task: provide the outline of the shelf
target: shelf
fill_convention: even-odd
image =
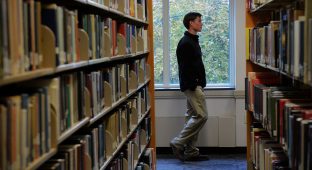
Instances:
[[[128,16],[123,13],[115,9],[109,8],[109,10],[110,12],[118,15],[122,17],[125,17]]]
[[[100,64],[112,61],[121,61],[128,58],[134,58],[144,54],[148,54],[150,52],[138,52],[140,53],[131,54],[121,55],[110,57],[105,57],[103,58],[86,61],[82,61],[75,63],[67,64],[59,66],[56,68],[48,68],[27,72],[14,76],[10,76],[6,78],[1,79],[0,82],[0,87],[3,86],[15,83],[32,80],[38,78],[42,78],[48,76],[52,76],[63,72],[70,71],[84,67],[89,67],[98,64]]]
[[[87,66],[88,65],[88,61],[82,61],[78,62],[69,64],[61,65],[57,67],[55,73],[59,73],[72,70]]]
[[[73,0],[80,3],[87,4],[87,0]]]
[[[113,156],[111,156],[106,160],[104,164],[100,169],[101,170],[105,170],[106,168],[113,159],[119,152],[120,150],[128,139],[130,138],[137,128],[148,114],[149,114],[151,108],[149,105],[149,108],[138,122],[138,123],[135,128],[134,127],[131,131],[123,141],[119,144],[117,148],[112,155]]]
[[[100,4],[91,0],[71,0],[78,3],[79,3],[83,5],[87,5],[92,8],[96,8],[97,10],[101,10],[101,11],[116,15],[117,16],[130,21],[133,21],[140,24],[146,25],[150,24],[146,21],[144,21],[133,17],[125,14],[124,13],[119,11],[115,9],[110,8],[104,5],[105,4]]]
[[[271,66],[264,64],[256,62],[249,60],[250,62],[256,65],[260,66],[264,68],[269,69],[276,72],[280,72],[280,69],[279,68],[275,68]]]
[[[37,169],[39,167],[53,156],[57,153],[57,149],[54,148],[52,149],[47,153],[46,153],[39,158],[37,159],[29,165],[26,169],[29,170]]]
[[[143,51],[141,52],[136,52],[136,53],[131,56],[134,57],[142,55],[149,54],[149,51]]]
[[[291,75],[288,73],[282,71],[278,68],[275,68],[271,66],[255,62],[251,61],[250,62],[261,67],[268,69],[272,71],[274,71],[287,77],[292,79],[293,80],[299,81],[299,82],[309,86],[311,85],[309,84],[304,83],[304,81],[298,77],[293,77],[295,76]]]
[[[150,138],[149,140],[142,150],[138,157],[138,160],[134,166],[134,169],[136,169],[137,165],[138,167],[139,161],[143,153],[145,153],[146,150],[150,142]]]
[[[59,144],[68,138],[73,134],[79,130],[84,126],[87,125],[90,119],[91,118],[88,117],[84,118],[84,119],[80,121],[75,124],[70,128],[63,133],[61,135],[58,139],[58,144]]]
[[[6,78],[0,80],[0,86],[9,85],[9,84],[18,83],[24,81],[26,81],[34,79],[39,78],[50,75],[54,73],[53,68],[47,68],[45,69],[41,69],[33,71],[27,72],[14,76],[10,76]]]
[[[251,8],[250,13],[254,13],[266,11],[270,11],[278,9],[281,7],[292,3],[291,0],[268,0],[268,2],[267,2],[263,4],[262,4],[254,9],[252,9]]]
[[[110,57],[106,57],[98,59],[89,60],[89,65],[93,65],[103,63],[110,61]]]
[[[92,118],[90,120],[89,125],[91,125],[95,123],[96,121],[100,119],[118,106],[129,98],[139,90],[145,86],[146,85],[147,85],[150,80],[146,80],[145,83],[141,84],[137,89],[130,92],[126,96],[126,97],[119,99],[117,102],[113,103],[111,107],[106,107],[98,114]]]
[[[91,6],[101,9],[107,11],[109,11],[109,8],[102,4],[100,4],[96,2],[90,0],[86,0],[87,2],[86,3]]]
[[[138,19],[128,15],[125,15],[125,17],[134,21],[142,23],[148,25],[148,22],[144,21],[140,19]]]
[[[121,55],[113,56],[109,59],[111,59],[111,61],[122,60],[131,56],[128,54],[125,55]]]
[[[97,120],[101,119],[101,118],[112,110],[119,106],[122,103],[127,100],[127,97],[126,97],[119,99],[117,102],[113,103],[111,107],[105,107],[100,113],[93,117],[90,121],[90,125],[97,121]]]

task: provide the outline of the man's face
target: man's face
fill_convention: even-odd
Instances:
[[[192,29],[197,32],[201,32],[202,28],[202,21],[201,17],[197,17],[195,20],[191,21],[190,22],[190,29]]]

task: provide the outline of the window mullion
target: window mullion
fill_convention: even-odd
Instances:
[[[235,25],[235,5],[236,5],[234,1],[236,0],[229,0],[229,14],[230,12],[229,21],[229,32],[230,36],[229,43],[230,47],[229,52],[229,58],[230,66],[229,64],[230,74],[229,73],[230,84],[231,86],[235,86],[236,74],[235,66],[236,64],[236,56],[235,58],[236,53],[235,51],[236,49],[234,43],[236,39],[235,35],[237,34],[233,34],[236,32]]]
[[[163,0],[163,70],[164,86],[167,87],[171,86],[170,85],[170,68],[169,45],[169,0]]]

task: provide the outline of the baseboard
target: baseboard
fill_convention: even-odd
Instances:
[[[203,154],[245,154],[246,152],[246,147],[199,147],[200,153]],[[172,149],[169,147],[157,147],[156,149],[156,153],[159,154],[172,154]]]

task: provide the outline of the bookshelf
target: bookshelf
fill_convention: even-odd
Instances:
[[[250,13],[255,13],[259,12],[268,11],[268,12],[274,10],[283,6],[291,3],[291,0],[264,0],[264,1],[256,3],[252,7],[254,8],[250,8]]]
[[[0,143],[1,147],[0,156],[0,169],[39,169],[55,167],[63,169],[107,169],[123,165],[123,169],[134,169],[139,166],[156,170],[155,119],[153,61],[153,43],[152,4],[147,0],[71,0],[67,1],[61,0],[6,0],[0,2],[0,78]]]
[[[311,165],[308,161],[308,157],[311,157],[310,142],[312,137],[308,134],[311,117],[309,117],[311,106],[311,60],[312,20],[311,1],[307,0],[292,0],[288,1],[274,0],[260,1],[262,0],[246,0],[246,78],[245,82],[246,98],[247,146],[247,169],[272,169],[276,168],[305,169],[311,169]]]

